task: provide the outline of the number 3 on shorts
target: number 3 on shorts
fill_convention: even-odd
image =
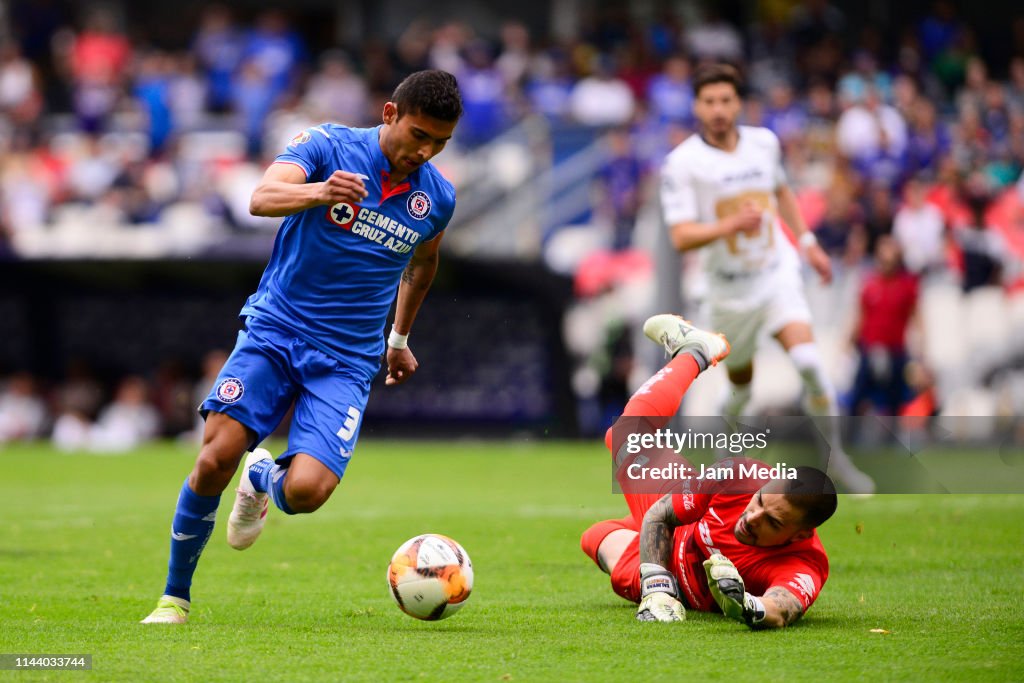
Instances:
[[[361,412],[357,408],[350,406],[347,413],[348,416],[339,430],[337,434],[343,441],[348,442],[356,433],[361,415]]]

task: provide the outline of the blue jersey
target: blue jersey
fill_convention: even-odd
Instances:
[[[402,274],[416,248],[443,232],[455,208],[455,188],[428,162],[395,187],[388,181],[390,165],[379,146],[379,128],[361,129],[323,123],[298,134],[276,160],[301,166],[309,182],[324,182],[336,169],[363,175],[368,196],[360,203],[339,203],[332,206],[317,206],[286,217],[276,237],[273,252],[257,290],[247,301],[240,314],[282,326],[369,378],[376,374],[384,347],[384,326]]]

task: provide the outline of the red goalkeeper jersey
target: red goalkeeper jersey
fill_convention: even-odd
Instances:
[[[763,595],[772,587],[782,587],[798,598],[805,610],[813,603],[828,577],[828,558],[816,532],[809,538],[782,546],[759,547],[742,544],[734,535],[735,525],[751,499],[751,494],[718,493],[714,494],[673,494],[674,513],[684,523],[675,530],[672,570],[676,575],[685,598],[691,607],[703,611],[716,610],[702,563],[713,554],[720,553],[733,562],[743,579],[747,591],[755,595]]]

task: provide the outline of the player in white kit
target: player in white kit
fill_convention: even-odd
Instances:
[[[724,362],[734,389],[722,412],[727,418],[741,415],[751,396],[754,351],[762,330],[781,343],[801,376],[805,389],[805,408],[813,417],[828,417],[825,435],[832,449],[827,470],[849,493],[873,493],[875,482],[852,464],[841,447],[834,390],[828,379],[812,333],[811,319],[803,288],[799,260],[802,255],[827,285],[832,277],[830,260],[802,219],[793,193],[786,183],[779,139],[767,128],[736,125],[742,108],[739,73],[725,63],[699,66],[694,75],[694,110],[702,131],[689,137],[667,156],[662,172],[661,201],[673,245],[681,251],[701,249],[703,269],[707,276],[712,328],[726,335],[733,350]],[[779,222],[780,215],[796,236],[798,250],[786,237]]]

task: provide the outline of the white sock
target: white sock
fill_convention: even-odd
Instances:
[[[815,421],[830,445],[830,450],[841,453],[843,452],[838,406],[834,389],[825,372],[816,343],[808,342],[792,346],[788,352],[803,382],[805,390],[804,408],[809,415],[817,419]]]

